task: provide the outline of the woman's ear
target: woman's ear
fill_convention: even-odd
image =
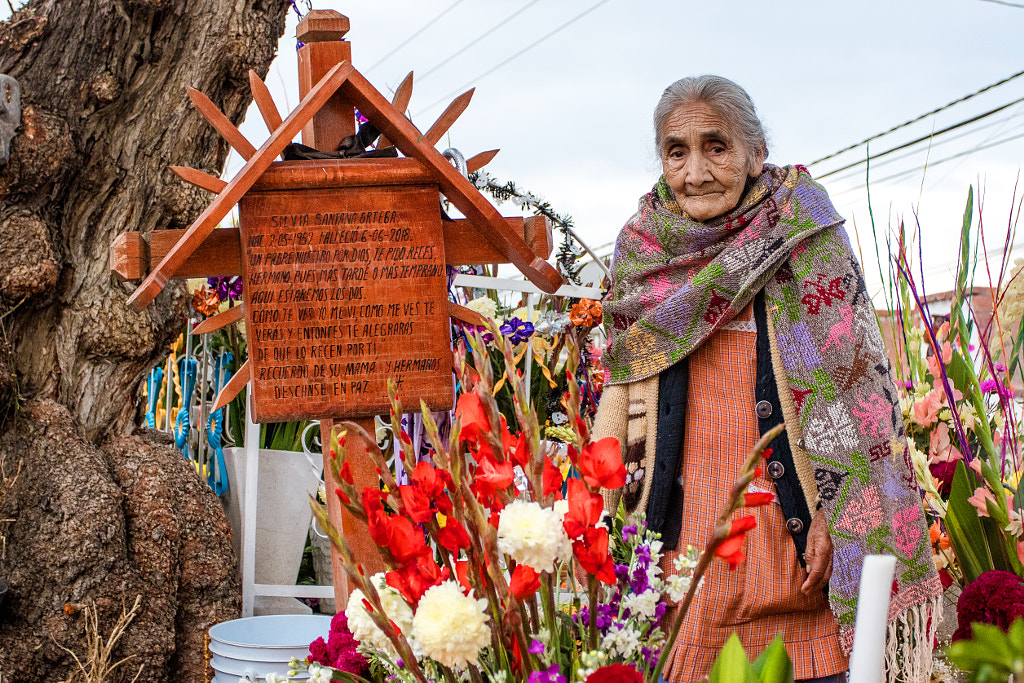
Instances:
[[[768,154],[766,145],[751,158],[751,166],[749,170],[749,176],[756,179],[763,171],[763,165]]]

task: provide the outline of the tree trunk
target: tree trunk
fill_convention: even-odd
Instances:
[[[287,0],[32,0],[0,28],[0,71],[18,79],[22,92],[22,124],[13,142],[10,162],[0,169],[0,464],[8,476],[23,467],[0,513],[0,533],[7,536],[6,558],[0,559],[0,576],[11,588],[0,610],[0,671],[5,682],[53,680],[68,676],[73,660],[62,647],[84,654],[80,605],[97,602],[102,632],[141,593],[143,606],[116,653],[136,657],[122,667],[129,681],[141,664],[140,681],[205,680],[202,636],[212,623],[238,615],[238,577],[227,525],[216,498],[181,455],[147,431],[135,433],[142,379],[183,328],[187,304],[184,287],[171,284],[143,313],[132,313],[124,303],[134,286],[118,282],[108,270],[111,239],[121,232],[187,227],[213,197],[180,182],[168,167],[183,164],[219,175],[229,148],[188,102],[185,87],[202,90],[237,124],[250,102],[248,69],[265,76],[284,28]]]

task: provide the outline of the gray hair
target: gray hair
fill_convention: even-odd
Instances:
[[[654,111],[653,117],[656,154],[661,158],[664,139],[664,126],[669,116],[678,106],[700,102],[707,104],[733,126],[736,134],[746,145],[752,160],[758,151],[764,151],[764,159],[768,156],[765,131],[756,113],[756,109],[748,93],[740,86],[731,80],[715,75],[703,75],[679,79],[666,88]]]

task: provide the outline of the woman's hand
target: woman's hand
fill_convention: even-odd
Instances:
[[[819,509],[812,520],[808,534],[805,555],[806,568],[808,577],[800,589],[803,594],[811,595],[813,591],[822,590],[827,584],[832,574],[833,558],[833,546],[829,533],[827,520],[823,510]]]

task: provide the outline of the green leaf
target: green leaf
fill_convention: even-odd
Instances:
[[[965,394],[970,390],[968,386],[969,377],[964,359],[958,350],[954,350],[951,356],[950,363],[946,364],[946,369],[947,375],[955,388]]]
[[[752,665],[753,672],[758,683],[794,683],[793,670],[791,661],[783,639],[781,635],[777,635],[769,645],[757,658]]]
[[[737,635],[733,633],[728,640],[713,665],[709,677],[709,683],[756,683],[754,672],[740,641]]]
[[[974,490],[969,483],[966,469],[962,459],[956,467],[948,503],[947,515],[945,520],[951,543],[959,559],[968,583],[976,580],[981,573],[993,569],[992,559],[977,510],[968,500],[973,494]]]

